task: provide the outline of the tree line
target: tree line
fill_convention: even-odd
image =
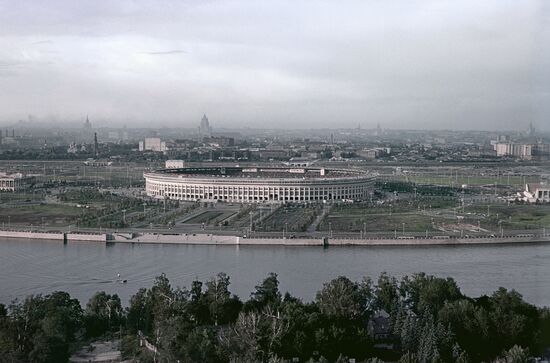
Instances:
[[[339,362],[378,362],[387,361],[407,363],[419,362],[526,362],[532,357],[542,356],[550,343],[550,310],[526,303],[518,292],[501,288],[489,296],[471,298],[462,293],[453,279],[436,277],[420,273],[398,279],[383,273],[374,281],[368,278],[356,282],[342,276],[324,284],[313,301],[306,302],[280,290],[277,274],[271,273],[257,286],[246,301],[231,293],[229,276],[222,273],[206,281],[194,281],[190,287],[173,287],[165,275],[158,276],[151,288],[143,288],[131,297],[127,307],[123,307],[119,296],[97,292],[84,307],[65,292],[31,296],[6,306],[0,304],[0,362],[66,362],[75,349],[95,339],[120,338],[123,358],[141,362]],[[142,336],[158,349],[156,353],[147,350],[138,341]]]

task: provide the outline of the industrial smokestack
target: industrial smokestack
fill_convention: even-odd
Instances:
[[[94,134],[94,153],[97,158],[98,155],[98,151],[99,153],[98,146],[97,134],[95,131]]]

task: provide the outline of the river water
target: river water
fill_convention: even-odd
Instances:
[[[68,292],[85,303],[95,291],[102,291],[119,294],[125,303],[140,287],[150,287],[156,275],[165,272],[174,286],[189,286],[194,279],[205,280],[222,271],[231,277],[231,291],[246,300],[254,288],[269,272],[276,272],[279,276],[281,291],[286,291],[307,301],[312,300],[323,283],[340,275],[345,275],[356,281],[367,275],[375,279],[383,270],[397,277],[421,271],[443,277],[453,277],[464,292],[472,297],[490,293],[501,286],[519,291],[527,301],[539,305],[550,305],[550,244],[512,245],[394,247],[330,247],[238,246],[123,244],[107,244],[88,242],[71,242],[66,246],[60,242],[17,239],[0,239],[0,302],[4,303],[36,293],[48,293],[60,290]],[[117,274],[128,281],[125,285],[117,282]]]

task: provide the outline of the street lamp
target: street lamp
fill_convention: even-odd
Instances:
[[[403,229],[403,237],[405,234],[405,223],[402,223]]]
[[[249,212],[250,220],[249,232],[251,235],[252,231],[253,217],[253,212],[251,211]]]

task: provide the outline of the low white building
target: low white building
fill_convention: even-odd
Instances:
[[[550,202],[550,186],[547,184],[542,183],[538,184],[526,184],[525,191],[520,193],[522,200],[531,203],[535,203],[539,202],[546,203]]]
[[[14,192],[14,191],[22,189],[26,187],[26,182],[28,178],[27,178],[21,173],[8,174],[0,171],[0,191],[9,191]]]
[[[85,161],[84,160],[84,164],[88,166],[95,167],[112,166],[113,162],[109,160],[97,160],[90,158]]]
[[[182,160],[166,160],[165,164],[165,168],[168,169],[174,169],[183,168],[184,166],[184,161]]]

